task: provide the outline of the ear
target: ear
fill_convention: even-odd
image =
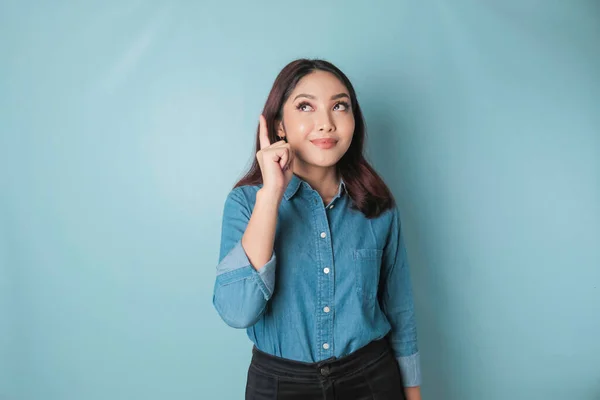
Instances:
[[[277,128],[277,134],[280,138],[284,138],[286,135],[285,128],[282,120],[278,120],[276,121],[275,121]]]

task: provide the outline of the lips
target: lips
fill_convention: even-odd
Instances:
[[[337,140],[328,138],[330,139],[321,139],[311,140],[311,141],[315,146],[326,149],[333,147],[337,142]]]

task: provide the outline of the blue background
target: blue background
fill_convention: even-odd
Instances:
[[[423,393],[426,400],[600,399],[600,4],[596,1],[433,1],[175,2],[159,1],[35,2],[4,0],[0,12],[0,400],[242,399],[251,345],[244,332],[227,327],[211,305],[224,198],[252,160],[257,119],[276,74],[287,62],[300,57],[323,57],[346,71],[356,88],[368,125],[368,157],[398,196],[412,268],[423,369]]]

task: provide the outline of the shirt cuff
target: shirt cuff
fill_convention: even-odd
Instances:
[[[244,250],[240,239],[228,254],[222,260],[217,267],[217,276],[232,272],[249,266],[252,270],[252,275],[259,278],[259,286],[264,295],[265,299],[269,300],[273,293],[275,282],[275,276],[276,256],[274,250],[269,261],[262,266],[257,271],[252,265]]]
[[[399,364],[403,380],[404,387],[413,387],[421,385],[421,376],[420,357],[420,353],[418,352],[414,354],[409,356],[397,357],[398,364]]]

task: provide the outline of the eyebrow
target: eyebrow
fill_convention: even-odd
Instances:
[[[331,97],[331,100],[335,100],[344,97],[349,98],[349,95],[345,93],[342,92]],[[293,101],[300,97],[305,97],[311,99],[316,99],[316,97],[312,95],[308,94],[298,94],[294,99]]]

